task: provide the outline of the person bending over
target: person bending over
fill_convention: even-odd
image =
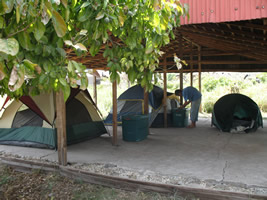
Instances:
[[[196,127],[196,123],[198,120],[198,115],[201,102],[201,100],[202,94],[195,88],[190,86],[188,87],[187,87],[182,90],[178,89],[179,90],[175,90],[175,95],[179,96],[183,96],[185,101],[185,103],[178,108],[185,108],[189,103],[193,103],[191,105],[190,115],[191,125],[188,126],[188,128],[194,128]]]

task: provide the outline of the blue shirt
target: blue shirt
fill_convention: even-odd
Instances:
[[[182,92],[183,98],[184,96],[185,101],[189,100],[190,101],[195,101],[201,98],[202,94],[195,88],[190,86],[185,88],[184,88]]]

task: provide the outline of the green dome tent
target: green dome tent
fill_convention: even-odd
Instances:
[[[259,108],[257,104],[253,100],[246,96],[241,94],[229,94],[222,97],[215,103],[214,108],[212,114],[212,125],[214,125],[220,130],[224,132],[234,132],[243,131],[247,132],[256,131],[258,127],[263,126],[262,116]]]

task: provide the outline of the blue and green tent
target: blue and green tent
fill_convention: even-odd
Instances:
[[[120,126],[122,123],[122,116],[131,115],[140,115],[144,114],[144,89],[140,84],[133,86],[128,89],[119,96],[117,100],[117,121]],[[149,126],[158,127],[163,127],[163,97],[164,93],[163,89],[155,85],[154,85],[152,90],[149,94],[148,101],[149,99]],[[167,109],[170,114],[172,108],[176,108],[179,104],[176,98],[167,98]],[[112,125],[113,119],[113,110],[111,110],[108,115],[104,123],[107,125]],[[172,96],[172,93],[167,93],[168,97]],[[172,120],[167,120],[170,122]]]

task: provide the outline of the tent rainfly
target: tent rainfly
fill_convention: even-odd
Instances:
[[[263,127],[262,115],[258,106],[253,100],[246,96],[241,94],[229,94],[222,97],[215,103],[214,108],[212,114],[212,125],[214,125],[220,130],[224,132],[239,132],[243,131],[248,132],[256,131],[259,126]]]
[[[144,90],[140,85],[136,85],[131,87],[124,92],[118,97],[117,102],[117,121],[120,126],[122,123],[122,116],[129,115],[144,114]],[[162,88],[154,85],[153,90],[149,94],[149,126],[154,127],[163,127],[164,120],[163,119],[163,109],[162,104],[164,92]],[[177,108],[179,105],[179,103],[176,96],[171,93],[168,93],[167,104],[167,111],[170,116],[171,108]],[[105,121],[104,121],[106,125],[112,125],[113,117],[113,110],[111,110]],[[172,120],[167,120],[170,121]]]
[[[17,100],[11,100],[7,97],[2,99],[0,102],[0,144],[14,145],[47,148],[56,148],[57,144],[56,130],[55,126],[56,119],[55,98],[52,92],[49,94],[42,94],[38,96],[24,96]],[[97,137],[107,132],[98,110],[87,90],[83,91],[79,89],[72,89],[71,94],[66,103],[66,116],[67,144],[69,145]]]

